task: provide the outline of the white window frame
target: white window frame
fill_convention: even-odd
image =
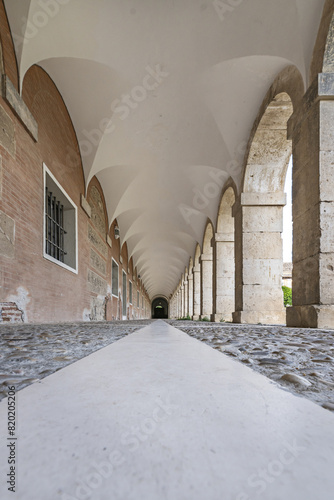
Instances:
[[[112,263],[113,261],[116,265],[118,270],[118,282],[117,289],[118,287],[117,294],[116,296],[113,292],[112,295],[113,296],[119,298],[118,296],[119,284],[119,265],[115,259],[113,257],[112,259]],[[113,275],[111,272],[111,283],[113,286]],[[112,269],[113,271],[113,267],[112,265]]]
[[[43,223],[43,257],[47,260],[75,274],[78,274],[78,211],[76,205],[71,198],[67,193],[62,187],[55,177],[44,163],[43,164]],[[45,196],[46,178],[47,174],[50,177],[69,202],[73,207],[75,212],[75,268],[72,267],[58,260],[46,253],[45,244],[45,236],[46,228],[45,215],[46,211]]]

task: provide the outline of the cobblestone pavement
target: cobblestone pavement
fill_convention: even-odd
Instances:
[[[294,329],[279,326],[237,325],[226,323],[213,323],[169,320],[168,322],[191,336],[232,357],[273,380],[283,388],[297,395],[305,397],[334,412],[334,330],[324,330]],[[0,325],[0,400],[6,396],[9,385],[14,385],[19,390],[94,352],[151,323],[152,319],[139,321],[90,322],[84,323]]]
[[[13,385],[19,390],[96,351],[149,324],[153,320],[143,320],[139,321],[128,321],[100,322],[49,324],[0,324],[0,400],[7,396],[8,386]]]
[[[268,377],[277,383],[284,389],[297,395],[307,398],[329,410],[334,411],[334,330],[301,329],[282,327],[278,326],[236,325],[229,323],[212,323],[185,321],[168,321],[169,323],[190,335]]]

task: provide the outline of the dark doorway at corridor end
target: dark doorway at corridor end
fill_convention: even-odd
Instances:
[[[167,319],[168,317],[168,304],[167,300],[161,297],[159,297],[154,300],[152,304],[152,318],[155,319]]]

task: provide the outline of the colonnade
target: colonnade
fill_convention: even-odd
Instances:
[[[330,9],[320,28],[311,68],[309,88],[305,91],[304,81],[295,66],[288,66],[278,75],[265,96],[251,132],[242,167],[242,179],[238,181],[231,176],[223,188],[216,221],[208,219],[202,242],[198,242],[195,252],[170,299],[170,314],[172,318],[188,317],[194,320],[227,321],[252,324],[286,324],[291,327],[334,328],[334,56],[334,18]],[[292,154],[293,159],[293,185],[292,202],[293,224],[293,264],[292,307],[284,307],[282,287],[283,261],[282,250],[283,208],[286,202],[284,186],[287,169]]]

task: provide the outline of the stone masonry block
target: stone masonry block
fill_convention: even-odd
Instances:
[[[287,133],[286,129],[281,130],[277,129],[274,130],[265,128],[258,130],[254,139],[252,145],[248,161],[248,164],[257,164],[268,165],[273,163],[280,164],[283,153],[288,157],[291,152],[291,141],[287,140]]]
[[[320,228],[319,223],[320,219],[319,212],[319,205],[315,205],[309,210],[294,220],[293,249],[294,261],[298,262],[316,254],[319,253],[320,247]]]
[[[293,171],[293,183],[292,192],[293,204],[292,208],[294,221],[298,217],[303,214],[311,208],[319,203],[319,188],[318,167],[318,163],[315,164],[308,160],[303,166],[303,170],[297,172]]]
[[[6,257],[13,258],[14,254],[15,232],[15,221],[4,213],[5,212],[0,211],[0,254]]]
[[[247,207],[243,207],[243,228],[244,232],[283,232],[283,208],[274,206],[249,206]]]
[[[98,295],[103,295],[104,297],[107,293],[107,282],[91,270],[88,270],[88,289],[92,292]]]
[[[0,105],[0,124],[1,122],[0,131],[0,143],[2,147],[14,157],[16,151],[15,128],[13,122],[9,116]]]
[[[244,233],[243,238],[243,248],[244,254],[250,259],[282,259],[282,239],[280,233],[265,233],[255,232],[253,233]]]
[[[320,292],[318,283],[319,277],[319,255],[315,255],[298,262],[294,262],[293,271],[293,304],[297,306],[315,304],[319,304],[320,298]]]
[[[2,79],[2,91],[4,99],[6,100],[36,142],[38,141],[38,126],[36,121],[28,108],[17,91],[10,79],[5,75]]]
[[[283,293],[280,286],[274,287],[268,287],[261,285],[243,285],[243,310],[253,311],[259,310],[263,310],[272,311],[280,309],[284,307]]]
[[[329,253],[334,251],[334,234],[333,230],[334,218],[334,202],[326,202],[320,204],[320,231],[321,235],[320,246],[320,251],[323,253]]]
[[[243,280],[244,284],[265,285],[270,284],[274,285],[281,286],[282,275],[283,271],[283,266],[282,259],[244,259]]]
[[[321,101],[320,104],[320,151],[333,151],[334,147],[334,129],[333,125],[334,121],[334,101]]]
[[[334,201],[334,178],[333,174],[334,168],[334,151],[325,151],[320,153],[320,201]],[[333,147],[334,150],[334,144]]]
[[[329,305],[334,304],[334,252],[326,254],[321,254],[319,262],[320,278],[320,304],[325,305]]]

